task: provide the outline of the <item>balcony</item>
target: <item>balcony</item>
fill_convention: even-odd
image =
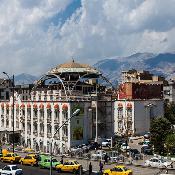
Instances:
[[[33,135],[38,136],[38,132],[35,130],[34,132],[33,130]]]
[[[68,136],[63,136],[62,139],[63,141],[67,142],[68,140]]]
[[[48,94],[50,95],[54,93],[53,92],[52,90],[48,90],[47,93]]]
[[[44,132],[40,132],[39,136],[42,137],[44,137]]]
[[[47,123],[51,123],[51,121],[52,123],[51,118],[47,118]]]
[[[34,116],[33,119],[33,121],[37,121],[37,116]]]
[[[56,120],[55,118],[54,123],[59,124],[59,120],[57,118]]]
[[[128,116],[128,121],[132,121],[132,117],[130,116]]]
[[[30,135],[31,135],[31,130],[27,130],[27,134]]]
[[[38,120],[41,122],[45,121],[44,120],[44,117],[42,117]]]
[[[47,133],[47,137],[50,138],[52,137],[52,134],[51,133]]]
[[[54,137],[55,139],[60,140],[59,133],[57,133]]]

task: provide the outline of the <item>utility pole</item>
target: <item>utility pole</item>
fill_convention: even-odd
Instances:
[[[12,108],[13,108],[12,111],[13,125],[13,131],[11,132],[13,132],[12,136],[13,134],[12,140],[13,146],[12,150],[13,148],[13,152],[14,154],[15,141],[15,137],[14,139],[15,133],[15,129],[14,120],[15,122],[14,117],[14,100],[15,102],[14,97],[14,90],[15,86],[14,75],[12,77],[12,81],[9,76],[6,72],[3,72],[3,74],[5,74],[8,78],[9,82],[12,82],[12,99],[13,97]]]

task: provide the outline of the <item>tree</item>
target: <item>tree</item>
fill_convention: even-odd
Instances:
[[[173,154],[173,150],[175,147],[175,135],[173,132],[172,134],[168,134],[166,138],[165,143],[168,153]]]
[[[164,117],[168,119],[171,123],[175,125],[175,103],[165,103],[164,108],[165,112]]]
[[[158,117],[160,118],[156,118],[151,121],[150,131],[151,133],[151,142],[152,142],[154,146],[155,152],[158,152],[160,154],[164,154],[164,148],[165,142],[167,135],[172,133],[171,124],[167,119],[163,117]]]

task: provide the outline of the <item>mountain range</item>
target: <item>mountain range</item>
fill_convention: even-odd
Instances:
[[[175,53],[171,52],[173,53],[162,53],[158,54],[148,53],[137,53],[129,56],[123,57],[116,57],[105,59],[99,61],[95,64],[93,66],[95,67],[103,73],[114,85],[118,84],[119,81],[120,83],[121,72],[124,71],[131,69],[142,70],[147,70],[154,74],[158,75],[162,75],[168,79],[175,77]],[[15,76],[15,84],[30,84],[34,82],[34,81],[38,79],[38,77],[28,74],[22,73],[22,74]]]
[[[121,73],[122,71],[126,71],[132,69],[141,70],[145,70],[150,71],[150,73],[158,75],[161,75],[168,79],[175,77],[175,53],[162,53],[158,54],[148,53],[137,53],[130,56],[124,57],[118,57],[105,59],[97,62],[94,66],[95,67],[99,70],[114,84],[116,84],[121,81],[120,76],[121,78]]]

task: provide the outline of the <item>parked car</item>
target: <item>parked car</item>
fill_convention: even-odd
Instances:
[[[99,159],[103,159],[106,153],[104,150],[97,150],[96,152],[91,155],[91,159],[98,160]]]
[[[145,139],[143,143],[143,146],[151,146],[151,143],[149,139]]]
[[[122,142],[121,149],[123,152],[129,151],[130,147],[129,146],[125,141],[123,144]]]
[[[106,175],[132,175],[133,173],[133,171],[132,170],[127,168],[124,166],[115,166],[114,168],[110,169],[108,169],[104,170],[103,174]]]
[[[141,153],[145,154],[146,155],[153,155],[153,151],[151,147],[147,146],[143,146],[141,149]]]
[[[172,161],[168,161],[164,159],[161,159],[157,157],[154,157],[150,159],[145,161],[145,166],[148,166],[160,168],[166,168],[171,167],[172,169],[173,165],[173,162]]]
[[[91,143],[87,146],[89,150],[96,150],[100,148],[102,146],[96,142],[92,142],[94,143]]]
[[[4,162],[16,163],[20,163],[19,162],[21,158],[18,154],[14,153],[7,153],[7,155],[2,157],[1,156],[1,161]]]
[[[106,140],[102,142],[102,147],[106,147],[111,146],[111,139],[106,139]]]
[[[32,155],[28,155],[23,158],[21,158],[20,163],[26,165],[36,166],[38,163],[35,155],[34,154]]]
[[[22,169],[20,169],[15,165],[7,165],[2,169],[0,169],[0,174],[3,175],[22,175],[23,173]]]
[[[140,152],[136,149],[130,149],[130,154],[132,158],[136,160],[141,159],[141,157],[142,157]]]
[[[80,168],[83,166],[76,161],[74,160],[67,160],[69,161],[65,161],[64,164],[60,164],[55,167],[58,172],[70,172],[77,173],[80,169]]]
[[[150,137],[150,132],[146,132],[144,135],[145,140],[146,139],[149,139]]]
[[[48,157],[43,160],[39,162],[39,164],[40,168],[50,168],[51,160],[50,162],[50,157]],[[57,168],[55,167],[61,163],[55,158],[53,158],[52,161],[52,168]]]

